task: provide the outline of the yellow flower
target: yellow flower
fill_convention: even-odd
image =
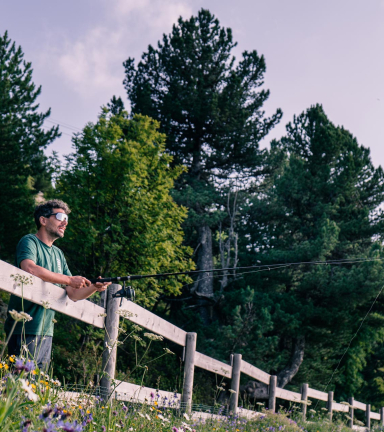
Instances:
[[[31,387],[34,389],[36,389],[36,385],[33,383],[32,382]]]
[[[90,414],[90,411],[88,410],[85,412],[88,414]]]
[[[32,373],[32,375],[36,375],[37,374],[36,370],[33,370]]]
[[[6,370],[10,368],[9,367],[6,363],[4,366],[4,367]]]
[[[3,364],[1,362],[0,364],[0,369],[4,368],[3,367]]]
[[[82,406],[80,404],[78,408],[81,409],[82,409]]]
[[[15,362],[14,356],[13,358],[12,355],[9,359],[9,361],[13,363],[14,362]]]
[[[154,403],[155,406],[159,404],[158,403],[156,400]]]
[[[102,406],[102,410],[103,409],[106,407]]]

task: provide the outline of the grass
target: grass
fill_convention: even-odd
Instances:
[[[236,416],[223,416],[201,420],[182,413],[178,409],[170,408],[176,401],[161,400],[155,395],[151,395],[151,400],[144,404],[113,400],[107,403],[100,397],[85,393],[79,394],[74,398],[69,398],[62,385],[51,377],[36,369],[33,361],[11,356],[0,363],[1,392],[0,407],[0,432],[22,431],[27,432],[94,432],[116,432],[121,431],[144,432],[162,431],[167,432],[185,432],[189,431],[214,432],[321,432],[331,431],[336,432],[350,431],[342,417],[331,423],[327,419],[326,413],[309,413],[309,421],[304,422],[298,409],[287,410],[274,414],[263,408],[254,419],[250,420]]]

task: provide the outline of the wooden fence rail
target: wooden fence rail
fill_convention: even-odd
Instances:
[[[358,409],[366,412],[366,427],[369,428],[372,420],[380,421],[380,425],[384,425],[384,408],[380,408],[380,413],[372,412],[370,404],[365,404],[350,398],[348,404],[334,402],[333,392],[327,393],[311,388],[307,384],[303,384],[300,393],[276,387],[276,377],[261,370],[242,359],[240,354],[231,355],[230,365],[196,351],[196,333],[188,333],[183,330],[134,303],[124,299],[118,308],[119,314],[109,312],[105,318],[105,311],[117,310],[116,306],[112,307],[110,294],[105,309],[87,300],[74,302],[69,299],[65,290],[55,285],[47,283],[36,277],[32,276],[32,284],[19,285],[11,275],[20,275],[31,277],[31,275],[5,262],[0,260],[0,289],[38,304],[48,300],[51,309],[62,313],[99,328],[117,328],[120,314],[127,316],[130,321],[183,347],[185,351],[183,393],[180,395],[156,389],[151,389],[120,381],[115,391],[115,397],[121,400],[151,401],[153,394],[159,394],[161,398],[174,399],[183,402],[184,409],[190,410],[192,406],[194,369],[197,367],[231,379],[231,389],[233,393],[230,400],[231,412],[251,418],[254,412],[238,408],[240,376],[244,374],[256,380],[268,385],[268,393],[269,409],[275,411],[277,398],[301,404],[304,418],[307,412],[307,400],[312,399],[326,402],[328,411],[331,419],[333,411],[348,413],[351,418],[349,426],[353,425],[354,410]],[[103,367],[109,370],[109,380],[114,379],[116,356],[104,356],[103,361]],[[179,402],[174,402],[174,406],[178,406]]]

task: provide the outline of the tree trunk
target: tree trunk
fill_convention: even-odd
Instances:
[[[198,301],[201,317],[204,323],[209,324],[211,317],[211,300],[213,297],[213,282],[212,273],[201,273],[197,279],[193,289],[199,297]],[[210,227],[206,226],[197,227],[199,244],[198,251],[197,266],[198,270],[207,270],[213,268],[212,241],[212,233]]]
[[[291,381],[298,371],[303,360],[305,347],[305,336],[298,336],[295,340],[290,361],[288,365],[281,371],[277,375],[277,387],[282,388]],[[268,399],[268,385],[254,381],[249,381],[248,383],[240,387],[240,393],[242,398],[253,399],[253,400],[260,399]]]
[[[300,336],[295,339],[293,348],[292,353],[291,359],[288,365],[281,371],[277,375],[277,386],[282,388],[291,381],[298,371],[304,357],[305,343],[305,336]]]

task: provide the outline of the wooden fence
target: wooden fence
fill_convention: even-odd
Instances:
[[[108,393],[114,392],[117,399],[124,400],[151,401],[151,393],[159,394],[159,398],[169,400],[174,397],[173,406],[178,407],[182,406],[187,412],[191,411],[193,392],[194,371],[196,367],[203,369],[227,378],[231,380],[231,395],[229,404],[230,412],[249,417],[253,415],[253,411],[238,409],[240,378],[242,374],[268,385],[268,408],[272,411],[276,411],[276,399],[282,399],[302,405],[302,412],[305,419],[309,399],[325,401],[330,419],[334,411],[349,413],[349,426],[353,427],[354,410],[361,410],[365,411],[366,426],[369,430],[372,420],[377,420],[384,426],[384,408],[380,408],[380,413],[372,412],[370,404],[365,404],[350,398],[348,404],[335,402],[332,390],[327,393],[310,388],[307,384],[302,384],[300,393],[280,388],[276,384],[277,380],[276,376],[270,375],[245,361],[240,354],[231,354],[228,364],[205,355],[196,351],[197,333],[188,333],[136,304],[123,298],[120,307],[120,299],[111,298],[113,293],[120,289],[119,285],[111,285],[107,292],[106,308],[97,305],[87,300],[74,302],[69,299],[64,289],[32,276],[32,284],[20,286],[11,275],[19,274],[30,277],[31,275],[3,261],[0,261],[0,289],[39,304],[48,300],[51,309],[62,313],[99,328],[105,328],[105,344],[111,348],[104,350],[103,359],[103,369],[109,374],[102,378],[101,384]],[[127,317],[130,321],[179,345],[184,347],[184,381],[182,394],[175,394],[157,389],[151,389],[119,381],[116,389],[112,388],[111,383],[115,373],[117,344],[116,343],[119,319],[119,315]]]

